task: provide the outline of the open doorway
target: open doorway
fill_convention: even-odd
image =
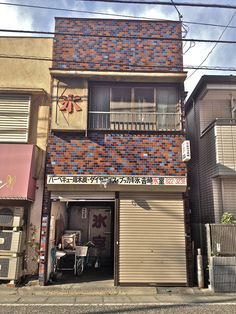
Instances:
[[[72,283],[96,282],[100,281],[111,280],[114,278],[114,219],[115,203],[112,201],[101,201],[97,202],[93,201],[79,201],[77,202],[69,202],[65,203],[63,215],[59,215],[60,219],[59,221],[55,216],[55,248],[63,254],[57,261],[56,273],[53,281],[57,284]],[[86,246],[88,243],[93,244],[88,246],[89,247],[83,272],[79,276],[75,275],[74,268],[75,255],[74,254],[76,247],[81,245]],[[63,223],[61,220],[63,216]],[[54,208],[56,207],[54,202]]]

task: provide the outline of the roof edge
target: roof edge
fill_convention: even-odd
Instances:
[[[188,98],[185,104],[185,109],[188,111],[192,103],[192,100],[196,98],[206,85],[206,84],[221,83],[236,84],[236,76],[232,75],[203,75],[200,79],[192,92]]]

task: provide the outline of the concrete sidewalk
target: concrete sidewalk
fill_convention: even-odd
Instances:
[[[5,285],[0,285],[0,304],[182,304],[205,303],[236,303],[236,293],[229,293],[221,294],[212,292],[207,289],[200,290],[197,288],[187,288],[141,287],[115,287],[107,283],[107,286],[98,285],[96,286],[87,284],[82,284],[54,285],[42,287],[37,285],[35,286],[28,286],[17,288],[9,287]]]

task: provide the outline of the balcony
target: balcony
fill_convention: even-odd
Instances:
[[[89,111],[89,129],[104,130],[115,130],[119,131],[123,130],[142,131],[177,131],[181,130],[181,113],[165,113],[147,112],[149,113],[141,112],[113,112],[93,111]]]
[[[219,126],[229,126],[236,125],[236,119],[234,118],[216,118],[202,131],[202,135],[203,135],[209,131],[212,127]]]
[[[236,171],[236,119],[232,118],[217,118],[204,130],[201,136],[201,149],[203,154],[207,154],[208,158],[208,162],[211,163],[211,167],[214,167],[214,176],[221,176],[234,175],[235,177]]]

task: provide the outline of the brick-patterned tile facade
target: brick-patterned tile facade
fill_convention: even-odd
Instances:
[[[168,37],[181,38],[181,23],[169,21],[141,21],[57,18],[53,51],[53,69],[66,70],[116,71],[139,72],[183,72],[182,42],[178,41],[172,41],[141,39],[136,37]],[[122,175],[127,176],[131,175],[150,176],[186,176],[187,172],[186,165],[182,160],[181,144],[185,139],[184,133],[178,132],[162,132],[126,131],[89,131],[86,137],[84,132],[49,132],[46,174],[57,175]],[[50,213],[50,193],[45,188],[44,207],[44,213]],[[41,272],[46,273],[43,262],[41,264]],[[132,38],[117,38],[109,36],[126,36]],[[93,37],[98,34],[108,37]],[[69,33],[72,35],[62,35],[58,33]],[[89,36],[76,36],[72,34],[80,34]]]
[[[172,41],[151,39],[144,39],[139,37],[152,38],[182,38],[181,23],[173,21],[156,21],[93,19],[56,18],[55,35],[53,54],[54,61],[53,64],[53,69],[72,70],[118,71],[163,72],[179,72],[183,71],[182,44],[180,41]],[[72,35],[63,35],[58,33],[67,33]],[[97,35],[105,37],[93,37]],[[112,37],[112,36],[118,36],[124,38]]]
[[[95,174],[106,175],[148,175],[171,176],[182,176],[186,175],[186,165],[182,162],[181,149],[181,144],[185,138],[181,135],[159,134],[141,134],[101,133],[91,132],[88,137],[78,134],[65,133],[51,134],[49,141],[49,146],[48,150],[49,156],[47,167],[47,173],[57,175],[70,175],[74,174],[89,175]]]

